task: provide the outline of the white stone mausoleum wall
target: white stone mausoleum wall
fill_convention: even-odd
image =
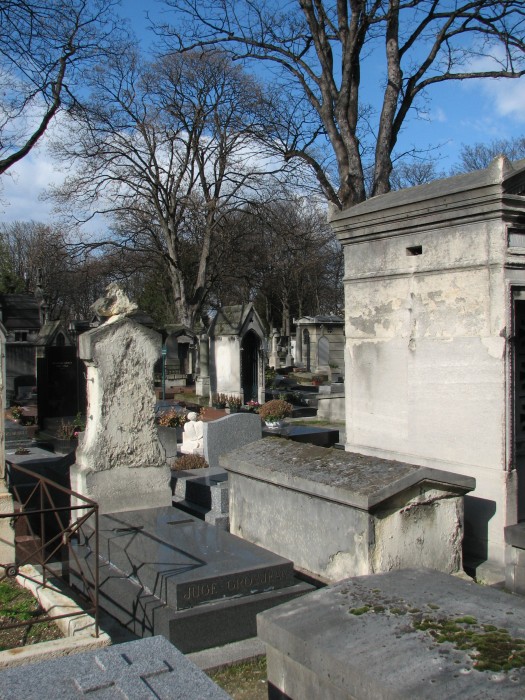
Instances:
[[[525,284],[525,260],[508,247],[509,226],[525,223],[525,196],[506,194],[506,180],[515,185],[517,174],[503,158],[486,171],[449,179],[373,199],[335,217],[332,222],[345,249],[346,435],[348,450],[442,468],[476,478],[477,486],[473,496],[466,499],[466,538],[472,554],[501,565],[504,561],[503,526],[517,522],[516,472],[511,459],[511,351],[509,345],[512,285]]]

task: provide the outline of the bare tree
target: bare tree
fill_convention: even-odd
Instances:
[[[259,127],[261,101],[258,85],[223,53],[216,51],[181,54],[164,57],[149,65],[141,65],[138,55],[128,45],[118,59],[94,73],[91,80],[92,98],[87,108],[71,114],[70,135],[54,145],[61,160],[76,164],[74,173],[54,195],[59,203],[70,207],[76,216],[83,208],[86,218],[98,213],[114,216],[113,236],[97,243],[133,250],[161,261],[160,269],[168,276],[180,322],[192,328],[209,290],[209,264],[226,212],[243,204],[248,194],[260,194],[264,155],[253,139]]]
[[[404,162],[394,166],[390,179],[391,189],[396,190],[428,183],[434,180],[442,177],[446,177],[446,173],[437,171],[435,160],[413,160],[408,162]]]
[[[81,72],[92,66],[112,49],[117,25],[113,15],[114,0],[0,0],[0,175],[27,155],[40,139],[59,110],[75,103],[82,82]]]
[[[485,143],[481,142],[470,145],[463,145],[460,152],[460,159],[459,163],[453,170],[453,174],[473,171],[487,168],[492,160],[497,156],[503,154],[510,160],[517,160],[525,158],[525,136],[521,136],[513,139],[498,139]]]
[[[22,292],[34,292],[41,283],[50,318],[69,320],[76,318],[89,318],[90,312],[89,307],[103,292],[108,283],[114,279],[115,261],[107,255],[90,255],[72,256],[69,235],[61,228],[33,221],[17,221],[0,227],[0,289],[3,293]]]
[[[306,198],[302,198],[286,190],[276,194],[272,202],[250,207],[230,218],[227,229],[230,236],[236,236],[236,245],[228,246],[229,253],[216,279],[213,298],[217,306],[242,303],[249,299],[255,303],[262,318],[270,328],[279,327],[284,335],[289,334],[292,317],[306,314],[337,313],[341,310],[343,297],[341,248],[335,239],[326,219],[324,208]]]
[[[524,52],[525,12],[522,0],[498,2],[483,0],[440,1],[436,0],[371,0],[293,0],[283,3],[278,0],[163,0],[175,11],[173,24],[160,26],[156,29],[176,51],[206,46],[220,46],[238,60],[264,63],[272,68],[269,81],[280,81],[280,89],[287,92],[289,99],[302,104],[301,121],[295,130],[285,121],[278,130],[286,157],[302,159],[312,168],[327,199],[340,209],[362,202],[366,196],[364,159],[373,151],[371,196],[389,191],[393,155],[401,130],[410,111],[416,109],[428,88],[439,83],[480,78],[517,78],[524,74],[525,57]],[[376,115],[362,99],[362,82],[373,72],[372,80],[382,83],[382,100]],[[335,178],[319,156],[321,137],[327,141],[335,158]],[[377,66],[382,64],[381,74],[377,77]]]

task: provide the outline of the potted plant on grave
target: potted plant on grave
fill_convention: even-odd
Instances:
[[[226,395],[222,393],[218,393],[220,394],[215,394],[212,400],[212,404],[213,408],[220,409],[224,409],[226,406],[228,398],[227,395]]]
[[[312,384],[315,386],[319,386],[323,383],[324,379],[325,378],[321,375],[313,375],[312,378]]]
[[[53,444],[56,451],[69,453],[73,451],[77,448],[79,438],[85,429],[85,419],[79,412],[72,421],[69,421],[62,419],[61,423],[56,432],[56,435],[53,439]]]
[[[242,400],[239,396],[229,395],[227,401],[227,405],[231,414],[233,413],[237,413],[240,411],[242,404]]]
[[[244,410],[254,413],[258,413],[261,405],[257,400],[253,399],[252,399],[244,406]]]
[[[285,424],[285,419],[292,415],[293,408],[291,404],[281,399],[274,399],[263,404],[259,409],[259,415],[265,423],[267,428],[282,428]]]
[[[175,429],[176,441],[181,443],[184,425],[188,422],[186,411],[182,411],[172,408],[158,415],[156,421],[158,428],[159,439],[165,437],[170,440],[170,429]]]

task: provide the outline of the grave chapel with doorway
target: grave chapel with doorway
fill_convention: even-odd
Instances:
[[[263,324],[252,303],[220,308],[210,325],[208,336],[209,340],[209,367],[206,368],[201,356],[201,373],[209,371],[209,384],[212,394],[224,394],[239,397],[244,404],[253,399],[264,403],[264,365],[266,345],[265,340],[266,333]]]

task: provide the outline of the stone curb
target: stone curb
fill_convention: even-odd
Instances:
[[[3,669],[56,658],[81,652],[93,650],[111,644],[110,636],[100,630],[98,638],[94,636],[94,617],[85,613],[71,618],[64,618],[54,621],[65,636],[63,639],[49,641],[8,650],[0,652],[0,669]],[[37,583],[22,576],[17,576],[17,582],[25,588],[31,591],[42,607],[52,614],[76,613],[81,611],[80,607],[71,599],[55,588],[43,587],[42,583]],[[42,575],[31,565],[21,566],[21,571],[36,581],[42,581]]]

